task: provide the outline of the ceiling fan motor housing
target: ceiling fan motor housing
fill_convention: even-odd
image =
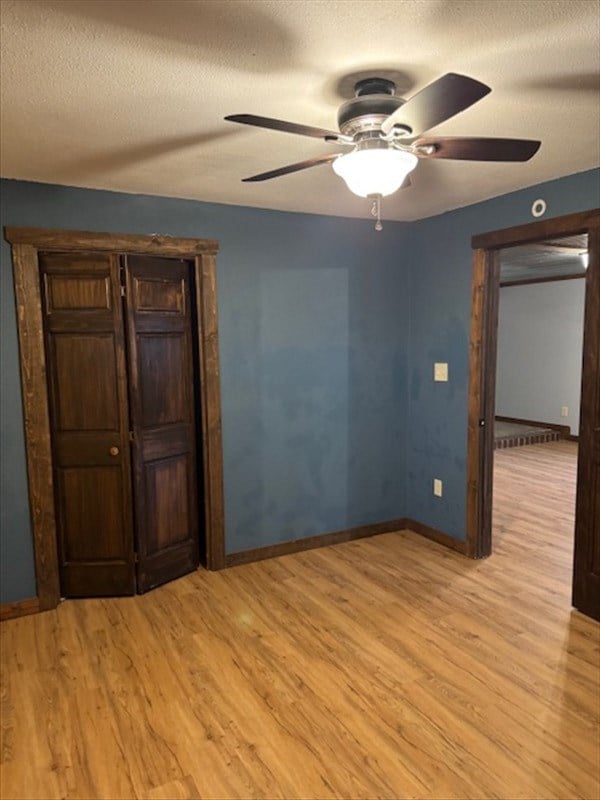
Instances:
[[[395,96],[395,83],[386,79],[373,77],[359,81],[355,86],[355,97],[343,104],[338,111],[338,127],[343,134],[351,136],[373,130],[379,130],[383,121],[405,103],[402,98]]]
[[[378,192],[366,190],[362,175],[376,172],[376,165],[380,176],[387,177],[386,172],[393,161],[399,166],[393,175],[408,174],[420,157],[452,160],[524,162],[533,157],[542,143],[533,140],[474,137],[450,137],[420,138],[422,134],[476,103],[492,91],[490,87],[472,78],[454,73],[447,73],[407,100],[396,96],[396,84],[390,79],[371,75],[354,84],[355,97],[341,106],[338,113],[339,132],[253,114],[239,114],[227,116],[227,120],[253,126],[316,138],[352,147],[348,153],[330,153],[246,178],[243,181],[263,181],[326,163],[332,163],[334,171],[344,178],[352,191],[361,196],[377,193],[384,195],[394,192],[402,184],[379,183],[384,188]]]

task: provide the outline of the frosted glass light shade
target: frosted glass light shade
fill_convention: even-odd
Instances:
[[[339,176],[343,178],[350,190],[357,195],[364,197],[377,194],[384,196],[392,194],[399,189],[409,172],[416,166],[418,159],[414,154],[395,149],[378,149],[357,150],[338,157],[333,163],[333,169]]]

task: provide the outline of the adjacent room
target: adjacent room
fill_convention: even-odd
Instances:
[[[0,774],[2,799],[372,798],[598,800],[600,780],[600,8],[583,0],[1,0],[0,272],[1,376],[0,631],[2,688]]]
[[[556,587],[563,585],[570,592],[573,562],[578,452],[586,278],[589,259],[587,236],[579,235],[500,250],[494,439],[493,516],[492,534],[494,554],[502,554],[535,568],[540,580],[552,579]]]
[[[496,388],[495,444],[497,448],[564,439],[578,441],[585,298],[585,280],[589,258],[587,236],[580,235],[500,250],[500,278]]]

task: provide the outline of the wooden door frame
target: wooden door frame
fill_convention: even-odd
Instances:
[[[223,476],[223,465],[218,338],[216,275],[217,241],[154,235],[137,235],[9,227],[5,227],[4,236],[11,246],[17,311],[20,368],[23,399],[28,488],[34,547],[37,590],[40,610],[55,608],[60,600],[60,594],[48,398],[38,252],[104,252],[151,255],[192,260],[194,265],[198,328],[195,332],[198,341],[201,403],[206,544],[206,567],[212,570],[225,568]]]
[[[586,290],[580,424],[583,431],[587,430],[593,410],[590,395],[592,388],[599,378],[596,336],[593,331],[593,316],[599,284],[600,260],[599,244],[600,208],[472,236],[473,271],[470,337],[468,406],[467,481],[467,555],[473,558],[485,558],[492,552],[491,532],[493,471],[496,364],[499,286],[499,250],[542,240],[580,234],[588,234],[589,261],[586,276]],[[585,536],[583,515],[587,481],[591,468],[583,447],[579,450],[575,541]]]

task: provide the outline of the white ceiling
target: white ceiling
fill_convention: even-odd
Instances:
[[[384,200],[383,217],[400,220],[418,219],[600,164],[599,74],[600,70],[600,6],[593,0],[218,0],[2,0],[1,125],[1,174],[5,177],[278,209],[348,216],[369,216],[368,202],[352,195],[328,164],[260,184],[242,184],[240,178],[340,148],[317,140],[224,122],[225,114],[250,113],[335,129],[337,108],[348,96],[352,74],[395,72],[406,97],[448,71],[469,75],[491,86],[493,92],[471,108],[435,129],[439,135],[496,136],[542,139],[542,148],[531,161],[520,165],[432,161],[419,163],[411,187]]]

